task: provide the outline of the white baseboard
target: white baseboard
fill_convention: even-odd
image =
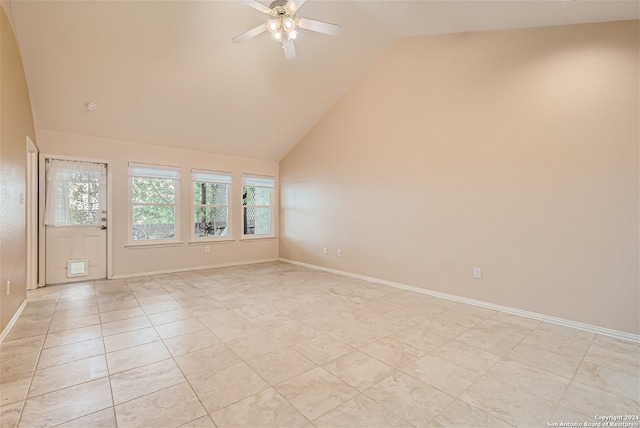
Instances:
[[[2,343],[16,322],[26,306],[27,302],[27,300],[25,299],[12,318],[7,325],[0,334],[0,343]]]
[[[162,270],[119,275],[113,275],[112,279],[124,279],[145,276],[165,274],[185,272],[197,270],[217,268],[239,266],[244,265],[279,261],[277,258],[272,258],[268,259],[263,259],[247,261],[217,264],[201,266],[195,266],[186,268],[182,268]]]
[[[380,279],[324,267],[291,260],[280,258],[280,261],[309,268],[328,272],[393,287],[436,297],[468,304],[486,308],[542,321],[559,325],[591,332],[633,342],[640,343],[640,335],[620,331],[546,315],[482,301],[439,292]]]

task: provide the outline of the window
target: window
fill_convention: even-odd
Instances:
[[[106,200],[104,188],[106,184],[106,165],[97,163],[51,159],[46,159],[46,183],[45,224],[55,226],[83,226],[88,225],[97,226],[102,217],[106,217]]]
[[[175,240],[178,236],[178,194],[180,175],[180,169],[172,167],[129,163],[131,209],[130,214],[130,240],[136,241],[157,240]]]
[[[273,235],[272,228],[272,211],[273,199],[274,177],[269,177],[259,176],[243,175],[243,186],[242,190],[243,202],[243,235]]]
[[[194,218],[193,239],[211,239],[229,237],[230,226],[229,197],[232,180],[231,173],[208,171],[192,170],[193,194],[193,214]]]

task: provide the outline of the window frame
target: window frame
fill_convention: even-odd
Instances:
[[[233,173],[222,171],[198,169],[191,169],[191,218],[190,222],[191,236],[191,242],[196,243],[230,241],[234,240],[233,235],[233,183]],[[211,236],[197,237],[195,234],[195,213],[196,207],[227,207],[227,236]],[[196,204],[195,199],[195,184],[204,182],[208,183],[227,184],[227,204]],[[213,176],[222,176],[228,177],[228,182],[221,179],[216,180]],[[212,177],[207,180],[201,179],[207,175],[211,175]],[[196,174],[201,174],[201,178],[196,180]]]
[[[173,166],[142,163],[129,162],[128,169],[128,213],[127,246],[156,246],[181,244],[180,237],[180,215],[181,207],[180,203],[181,183],[181,168]],[[134,225],[133,218],[134,206],[173,206],[175,218],[174,221],[174,238],[154,239],[137,240],[133,239],[133,231]],[[141,204],[133,202],[133,177],[169,179],[174,180],[174,204]],[[140,172],[132,173],[136,169],[143,171],[149,171],[145,174]],[[151,171],[158,171],[155,177]],[[161,176],[163,172],[168,175],[164,177]]]
[[[275,196],[276,178],[273,176],[260,175],[254,174],[242,174],[242,180],[240,188],[242,219],[241,224],[241,240],[264,239],[276,238],[275,227]],[[270,234],[245,234],[244,230],[245,220],[245,212],[247,207],[262,208],[269,208],[270,212]],[[270,189],[269,206],[259,205],[245,205],[242,196],[243,191],[245,187],[266,188]],[[251,182],[256,183],[263,183],[263,185],[255,184],[246,184]]]

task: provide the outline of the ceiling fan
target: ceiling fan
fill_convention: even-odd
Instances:
[[[239,43],[255,37],[267,30],[275,40],[282,42],[282,46],[286,59],[291,60],[295,59],[296,53],[294,41],[297,36],[297,29],[304,29],[331,35],[338,35],[342,29],[339,25],[303,18],[296,17],[296,13],[306,0],[276,0],[271,3],[270,8],[255,0],[242,0],[242,2],[269,16],[267,22],[259,25],[248,31],[237,36],[231,40],[235,43]]]

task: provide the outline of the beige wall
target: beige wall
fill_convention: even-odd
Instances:
[[[278,244],[276,240],[239,241],[241,233],[241,212],[238,208],[233,211],[233,233],[236,240],[231,243],[207,243],[210,247],[210,253],[206,253],[203,245],[189,245],[191,221],[191,168],[234,172],[235,207],[241,202],[241,173],[251,173],[278,177],[278,162],[228,156],[121,141],[38,129],[37,133],[40,150],[44,154],[104,160],[109,163],[109,172],[112,178],[112,214],[109,224],[113,238],[111,251],[114,277],[175,270],[184,270],[201,267],[278,259]],[[126,248],[129,234],[128,219],[128,165],[129,161],[182,167],[181,188],[180,235],[183,244],[178,247],[148,248]],[[276,205],[274,214],[277,218],[278,210]]]
[[[34,127],[28,89],[20,56],[13,32],[4,10],[0,7],[0,192],[0,332],[4,330],[26,297],[25,275],[26,271],[25,205],[21,203],[20,196],[26,192],[26,136],[35,141]],[[10,294],[7,296],[7,281],[11,282]]]
[[[408,38],[402,39],[312,130],[280,163],[281,197],[280,257],[636,334],[639,330],[639,70],[638,21]],[[472,278],[473,267],[482,267],[483,279]],[[323,256],[322,247],[329,247],[330,255]],[[344,256],[335,257],[339,247]]]

